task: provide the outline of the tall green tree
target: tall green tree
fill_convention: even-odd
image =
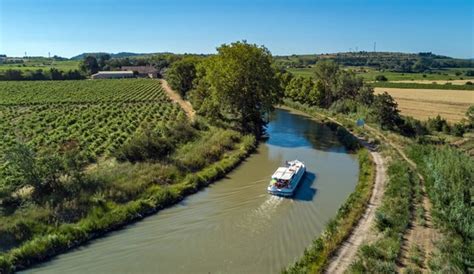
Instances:
[[[167,80],[172,88],[180,93],[181,96],[185,96],[187,92],[193,88],[193,82],[196,77],[196,67],[199,61],[197,58],[190,57],[186,57],[182,59],[173,63],[167,72],[166,75]]]
[[[321,106],[324,107],[329,107],[334,100],[334,94],[336,93],[338,81],[339,65],[332,61],[319,61],[314,68],[315,78],[320,81],[319,87],[321,92],[324,96],[322,99]]]
[[[229,45],[225,44],[217,48],[218,54],[206,61],[205,66],[205,75],[203,81],[200,81],[200,85],[206,85],[209,91],[209,96],[203,104],[208,110],[212,110],[217,113],[225,120],[231,123],[241,130],[248,133],[252,133],[258,136],[262,134],[263,129],[266,123],[265,117],[273,110],[273,106],[280,102],[283,91],[280,84],[275,70],[272,66],[272,55],[265,47],[247,43],[245,40],[241,42],[235,42]]]
[[[97,73],[99,71],[99,67],[97,59],[93,56],[88,55],[81,63],[80,66],[81,70],[90,75],[93,74]]]
[[[107,61],[111,59],[111,56],[108,54],[101,54],[98,58],[98,67],[102,70],[106,70],[108,67],[106,63]]]
[[[362,77],[357,77],[353,71],[339,70],[337,78],[337,87],[335,91],[334,97],[337,99],[355,99],[358,95],[360,91],[363,86],[363,81]]]

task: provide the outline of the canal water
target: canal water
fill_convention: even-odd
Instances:
[[[358,163],[354,155],[349,155],[330,129],[300,113],[277,108],[268,127],[269,139],[260,145],[257,152],[251,156],[225,178],[174,206],[118,231],[109,234],[33,268],[27,271],[37,273],[225,273],[276,273],[302,255],[304,251],[321,232],[330,218],[334,217],[339,207],[354,189],[358,176]],[[304,161],[307,167],[307,172],[292,199],[271,196],[265,192],[271,174],[286,160],[296,159]]]

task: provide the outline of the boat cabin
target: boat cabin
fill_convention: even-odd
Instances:
[[[295,173],[295,169],[293,169],[290,167],[279,167],[272,176],[272,181],[276,187],[281,188],[288,187],[291,180]]]

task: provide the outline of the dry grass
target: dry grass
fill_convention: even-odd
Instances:
[[[411,89],[389,88],[375,88],[376,95],[385,91],[386,91],[395,98],[403,115],[413,116],[418,119],[425,120],[431,117],[434,117],[439,114],[451,122],[455,122],[459,121],[465,117],[465,114],[470,105],[474,105],[474,91],[464,90],[447,90],[425,89]]]

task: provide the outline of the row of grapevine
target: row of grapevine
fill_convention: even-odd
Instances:
[[[2,134],[0,142],[0,155],[16,142],[20,141],[28,143],[37,148],[45,148],[58,149],[66,143],[74,142],[80,145],[82,151],[92,160],[101,155],[109,154],[126,142],[137,132],[145,128],[155,128],[162,124],[170,123],[181,112],[180,108],[169,100],[157,81],[144,79],[132,80],[125,80],[41,82],[38,88],[29,82],[7,82],[0,84],[0,130]],[[21,93],[24,97],[18,96],[14,93]],[[17,85],[26,88],[19,90]],[[77,94],[84,94],[83,99]],[[10,90],[13,85],[17,87]],[[43,92],[39,88],[45,88]]]
[[[73,81],[63,81],[59,82],[49,81],[37,81],[33,82],[29,81],[23,81],[0,82],[0,105],[28,105],[52,103],[66,103],[109,102],[137,102],[155,100],[166,100],[166,94],[155,91],[160,88],[160,82],[147,79],[118,79],[116,80]]]

